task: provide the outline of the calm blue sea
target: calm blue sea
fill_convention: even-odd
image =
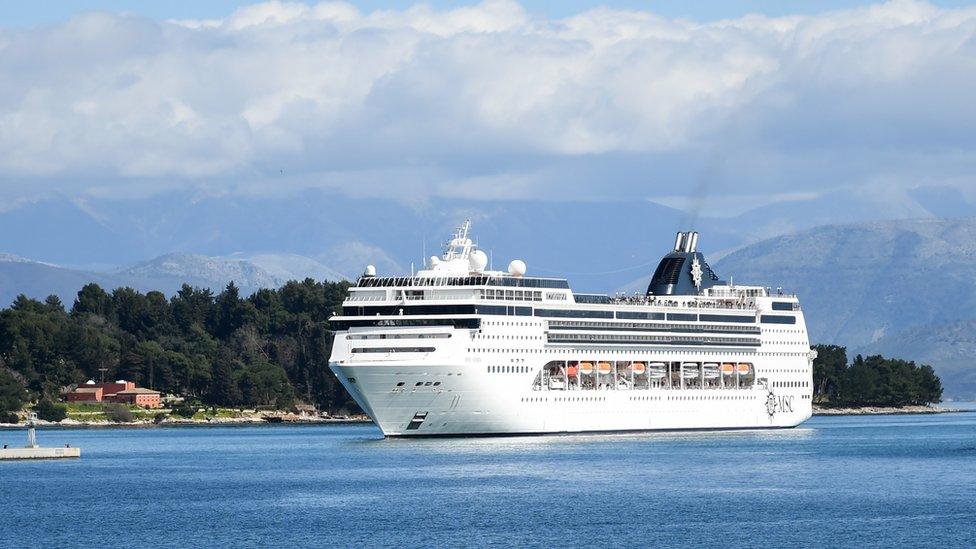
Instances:
[[[38,433],[43,446],[70,444],[84,448],[80,461],[0,462],[0,546],[165,546],[169,547],[246,546],[525,546],[906,547],[976,547],[976,412],[935,416],[848,417],[815,418],[794,431],[428,440],[383,440],[373,426],[285,426],[62,430],[49,428]],[[22,444],[23,432],[0,431],[0,442]]]

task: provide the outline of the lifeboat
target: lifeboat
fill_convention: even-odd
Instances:
[[[577,366],[573,365],[574,366],[568,366],[566,370],[567,376],[570,377],[576,377],[577,375]]]
[[[734,374],[736,367],[735,363],[723,363],[721,366],[721,371],[723,375],[728,375],[730,376]]]
[[[612,373],[612,367],[610,363],[604,362],[599,362],[597,366],[599,374],[605,375]]]
[[[636,375],[641,375],[645,373],[646,369],[645,364],[641,362],[634,362],[631,366],[632,372]]]
[[[579,370],[582,375],[591,375],[593,372],[593,364],[588,362],[583,362],[579,364]]]
[[[737,372],[741,375],[746,375],[750,373],[752,367],[750,363],[738,363],[737,368]]]
[[[699,374],[699,367],[698,363],[688,362],[690,363],[683,363],[682,366],[683,370],[682,377],[686,379],[690,379],[697,378]]]
[[[714,379],[719,377],[719,363],[705,363],[702,368],[704,377],[707,379]]]
[[[666,377],[667,367],[665,363],[657,362],[649,363],[648,374],[651,378],[660,379]]]

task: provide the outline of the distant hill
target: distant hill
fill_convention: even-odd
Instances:
[[[863,354],[882,354],[910,358],[918,362],[931,364],[938,367],[938,371],[943,374],[943,383],[951,387],[947,395],[970,399],[976,398],[976,320],[965,320],[946,324],[932,324],[921,326],[915,326],[885,336],[876,342],[863,348]]]
[[[87,283],[94,282],[106,288],[128,285],[120,279],[111,275],[73,270],[52,265],[28,260],[8,254],[0,254],[0,306],[6,307],[21,293],[33,298],[42,299],[51,294],[57,295],[69,308],[79,289]]]
[[[848,345],[851,354],[874,352],[932,363],[942,377],[947,396],[976,395],[976,384],[972,383],[976,355],[971,354],[974,339],[966,330],[976,318],[976,218],[949,220],[908,220],[825,226],[762,241],[729,254],[714,266],[721,277],[733,276],[736,282],[778,286],[799,293],[813,341]]]
[[[609,196],[589,201],[519,199],[511,200],[429,197],[415,202],[345,196],[332,189],[314,189],[265,195],[213,194],[179,191],[132,199],[53,196],[0,209],[0,250],[47,262],[88,270],[127,265],[172,252],[246,259],[279,277],[296,262],[280,259],[300,255],[341,273],[356,275],[370,262],[382,273],[404,274],[440,249],[440,244],[466,216],[474,220],[474,238],[492,255],[495,266],[503,268],[514,257],[527,261],[529,273],[567,276],[580,291],[611,291],[640,278],[642,287],[659,258],[669,250],[676,230],[695,229],[703,233],[700,245],[713,261],[727,252],[770,237],[849,219],[863,220],[976,214],[976,207],[956,190],[923,188],[909,193],[862,193],[842,192],[743,208],[739,200],[732,211],[745,212],[721,218],[693,214],[636,196]],[[729,198],[702,196],[709,205]],[[276,256],[275,265],[260,259],[265,254]]]
[[[6,306],[20,293],[40,300],[51,294],[58,295],[69,308],[79,289],[89,282],[94,282],[109,290],[123,286],[129,286],[141,291],[159,290],[171,296],[184,283],[219,291],[233,280],[245,295],[261,288],[277,288],[292,279],[340,280],[347,277],[312,259],[294,255],[257,254],[246,259],[239,257],[209,257],[197,254],[171,253],[108,273],[73,269],[35,261],[11,254],[0,254],[0,304]]]

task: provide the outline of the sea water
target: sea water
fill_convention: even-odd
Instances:
[[[384,439],[372,425],[185,427],[126,429],[40,429],[40,444],[82,446],[81,460],[0,462],[0,547],[104,546],[229,547],[304,546],[512,546],[915,547],[976,547],[976,412],[924,416],[818,417],[792,430],[456,439]],[[20,445],[24,431],[0,431],[0,442]]]

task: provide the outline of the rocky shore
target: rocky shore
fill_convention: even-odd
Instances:
[[[70,417],[58,422],[37,420],[37,426],[78,428],[99,427],[141,427],[164,426],[207,426],[230,425],[287,424],[327,424],[370,423],[370,419],[365,415],[342,416],[334,416],[303,414],[298,414],[287,412],[238,413],[235,417],[213,416],[186,418],[170,415],[158,420],[154,417],[137,417],[128,422],[116,422],[104,419],[78,419]],[[0,429],[9,428],[24,429],[23,423],[0,423]]]
[[[938,406],[926,406],[880,407],[869,406],[861,407],[825,407],[813,405],[813,415],[818,416],[853,415],[885,415],[908,414],[931,414],[961,412],[965,410],[960,409],[946,408]]]

